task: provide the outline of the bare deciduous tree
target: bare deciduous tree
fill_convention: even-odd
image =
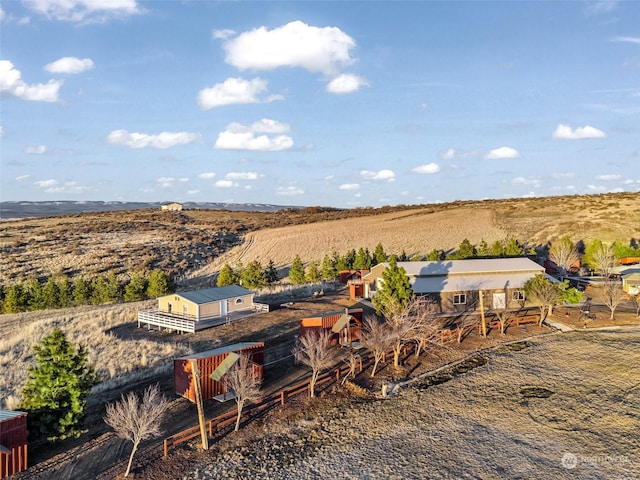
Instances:
[[[549,251],[549,259],[555,263],[560,270],[560,275],[564,277],[567,273],[576,262],[580,260],[580,255],[572,241],[566,236],[558,240],[557,242],[553,243]]]
[[[592,261],[596,268],[607,280],[610,276],[616,263],[616,259],[612,245],[608,245],[600,243],[592,254]]]
[[[371,351],[374,357],[374,364],[371,373],[371,377],[374,377],[378,366],[385,352],[391,348],[392,344],[392,339],[390,335],[390,331],[386,322],[380,322],[375,316],[369,315],[364,319],[360,342],[363,346]]]
[[[610,309],[610,320],[614,320],[615,311],[626,295],[621,284],[617,281],[606,281],[602,286],[598,296],[599,300]]]
[[[406,341],[413,338],[420,323],[421,310],[425,307],[426,299],[419,297],[415,297],[402,309],[397,312],[390,315],[385,319],[388,325],[392,342],[392,346],[394,358],[393,367],[399,367],[399,361],[402,348]]]
[[[632,296],[632,301],[635,307],[636,311],[636,317],[640,318],[640,294],[636,294],[635,296]]]
[[[444,328],[445,320],[437,315],[437,308],[435,304],[424,298],[417,298],[414,303],[413,308],[414,320],[413,318],[414,325],[410,336],[417,344],[415,355],[419,356],[421,351],[425,350],[430,343],[437,343],[440,331]]]
[[[319,374],[324,370],[332,365],[332,359],[329,344],[331,336],[329,332],[324,331],[317,335],[313,334],[304,335],[299,338],[300,346],[293,351],[297,361],[311,368],[312,374],[309,385],[310,393],[310,397],[315,397],[315,387]]]
[[[170,403],[161,393],[157,384],[146,388],[141,398],[133,392],[121,396],[121,400],[107,405],[104,421],[111,426],[119,437],[131,441],[133,446],[124,477],[129,475],[135,453],[143,440],[158,437],[161,433],[161,423]]]
[[[539,325],[541,327],[548,313],[552,313],[553,306],[557,304],[560,299],[560,290],[557,285],[549,280],[542,274],[537,274],[526,282],[524,286],[524,289],[527,296],[533,303],[537,303],[540,310],[540,316]]]
[[[260,389],[261,385],[261,381],[258,375],[254,372],[253,363],[248,354],[243,351],[235,363],[226,374],[226,385],[234,392],[238,412],[234,431],[238,431],[243,409],[246,404],[259,400],[261,395]]]

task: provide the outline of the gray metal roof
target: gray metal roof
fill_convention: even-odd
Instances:
[[[501,272],[536,271],[541,273],[544,271],[544,267],[526,257],[515,257],[511,258],[479,259],[452,260],[413,262],[398,262],[398,266],[403,267],[409,276],[429,276],[465,274],[475,273],[492,274]]]
[[[176,360],[194,360],[213,356],[218,355],[225,353],[232,352],[237,352],[245,349],[263,345],[263,342],[241,342],[239,343],[233,344],[206,351],[196,353],[176,358]]]
[[[520,273],[488,274],[484,274],[476,274],[432,277],[415,277],[410,281],[413,291],[418,294],[442,292],[459,292],[485,290],[522,289],[525,283],[534,276],[530,273]]]
[[[177,292],[172,295],[177,295],[197,304],[203,304],[253,294],[252,291],[238,285],[230,285],[222,287],[218,287],[200,290],[184,292]]]
[[[19,411],[1,410],[0,411],[0,422],[1,422],[8,419],[15,418],[21,416],[26,415],[26,412]]]

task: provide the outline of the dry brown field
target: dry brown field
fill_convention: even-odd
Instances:
[[[0,285],[37,277],[44,278],[58,274],[90,276],[111,271],[122,274],[136,270],[159,268],[173,275],[181,286],[209,285],[223,263],[259,261],[264,264],[272,260],[281,268],[286,268],[297,253],[304,262],[318,261],[335,251],[341,254],[362,247],[372,250],[380,242],[387,252],[423,256],[433,249],[448,251],[455,249],[465,238],[475,244],[483,240],[489,243],[511,236],[528,247],[543,246],[566,234],[575,242],[597,239],[627,243],[640,238],[640,193],[620,193],[614,194],[455,202],[444,204],[341,210],[317,207],[266,213],[211,210],[189,210],[181,212],[164,212],[149,210],[91,213],[0,222],[0,250],[3,260],[0,272]]]

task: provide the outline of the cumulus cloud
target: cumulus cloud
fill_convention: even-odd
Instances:
[[[58,80],[50,80],[45,84],[40,83],[30,85],[24,82],[21,77],[21,72],[14,67],[13,63],[7,60],[0,60],[0,92],[5,92],[17,98],[30,101],[57,102],[60,88],[63,82]]]
[[[361,176],[366,180],[377,180],[388,181],[390,182],[395,180],[395,174],[392,170],[385,169],[378,171],[372,171],[364,170],[360,172]]]
[[[440,154],[443,159],[451,160],[457,158],[468,158],[479,155],[480,153],[478,150],[466,151],[453,148],[449,148]]]
[[[215,39],[226,39],[230,37],[235,34],[235,31],[230,29],[217,29],[212,31],[212,37]]]
[[[369,83],[364,78],[351,74],[341,74],[329,83],[326,88],[327,92],[335,94],[342,94],[351,93],[358,90],[363,86],[369,86]]]
[[[567,125],[559,124],[556,129],[552,134],[552,139],[561,139],[574,140],[596,138],[604,138],[608,135],[603,131],[588,125],[574,129]]]
[[[279,122],[271,119],[263,119],[250,125],[244,125],[237,123],[230,123],[223,132],[220,132],[216,141],[214,147],[218,149],[241,150],[266,151],[277,151],[286,150],[292,148],[294,144],[293,139],[289,136],[283,134],[289,132],[290,128],[288,124]]]
[[[199,178],[204,179],[211,179],[215,177],[217,173],[213,172],[203,172],[198,175]]]
[[[293,196],[300,195],[304,194],[304,190],[298,187],[294,186],[289,186],[285,187],[279,187],[275,190],[277,195],[288,196]]]
[[[267,91],[267,81],[259,78],[248,80],[241,78],[232,77],[227,79],[223,82],[202,90],[198,94],[198,104],[201,109],[208,110],[219,107],[236,104],[267,103],[274,101],[283,99],[283,95],[271,95],[264,97],[260,96]]]
[[[111,18],[124,17],[141,13],[143,12],[135,0],[24,0],[24,4],[32,10],[55,20],[70,21],[74,22],[89,21],[103,22]]]
[[[434,174],[439,172],[440,168],[438,164],[431,162],[433,163],[426,164],[416,167],[411,170],[413,173],[422,174]]]
[[[595,178],[599,180],[606,181],[613,181],[622,179],[622,175],[618,174],[600,174],[602,175],[597,175]]]
[[[202,140],[201,134],[193,132],[162,132],[158,134],[150,134],[131,132],[131,133],[124,129],[120,129],[110,132],[106,139],[109,144],[118,145],[122,145],[136,149],[150,147],[158,149],[165,149],[180,145],[188,144],[193,142]]]
[[[349,184],[343,184],[339,186],[339,189],[342,190],[358,190],[360,187],[360,185],[356,183],[351,183]]]
[[[308,25],[300,21],[293,21],[283,26],[270,30],[263,26],[253,30],[245,32],[227,41],[224,46],[226,53],[226,62],[241,70],[271,70],[281,67],[300,67],[312,72],[322,73],[326,75],[332,75],[353,62],[350,52],[356,45],[355,41],[349,36],[336,27],[317,27]]]
[[[238,187],[239,185],[238,183],[233,181],[234,180],[226,179],[222,179],[217,181],[216,180],[215,187],[222,188],[227,188]]]
[[[260,175],[256,172],[230,172],[225,175],[225,179],[232,180],[243,180],[250,181],[257,180]]]
[[[507,146],[504,146],[499,148],[491,150],[488,154],[485,155],[484,159],[514,159],[520,157],[520,153],[515,149]]]
[[[40,145],[38,146],[29,146],[24,149],[24,153],[32,155],[41,155],[46,153],[47,149],[46,145]]]
[[[45,65],[44,69],[50,73],[57,74],[77,74],[94,68],[94,62],[89,58],[81,59],[74,57],[64,57],[49,64]]]

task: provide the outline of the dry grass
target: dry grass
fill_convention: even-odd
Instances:
[[[33,346],[39,343],[43,337],[49,334],[54,327],[58,327],[65,331],[69,340],[76,345],[84,345],[87,349],[89,362],[95,365],[102,382],[94,388],[94,393],[114,388],[130,382],[152,377],[172,366],[170,361],[173,357],[191,352],[187,346],[174,343],[161,342],[145,339],[132,340],[121,338],[112,331],[118,327],[134,322],[142,303],[133,303],[106,307],[86,307],[56,311],[6,315],[0,316],[0,372],[0,408],[13,408],[19,401],[19,390],[25,383],[28,367],[33,364],[34,358]]]
[[[307,419],[291,424],[285,433],[281,427],[273,433],[279,438],[264,438],[201,462],[192,473],[191,478],[383,478],[394,479],[417,478],[568,478],[636,478],[640,465],[640,446],[637,441],[640,418],[637,408],[640,397],[640,373],[634,366],[640,362],[640,333],[602,333],[550,335],[534,339],[531,346],[517,352],[499,351],[489,354],[489,363],[446,383],[425,388],[415,385],[386,400],[340,402],[316,410],[307,409]],[[552,394],[547,398],[530,398],[526,387],[542,387]],[[565,454],[576,455],[578,464],[572,470],[562,466],[562,459]]]

